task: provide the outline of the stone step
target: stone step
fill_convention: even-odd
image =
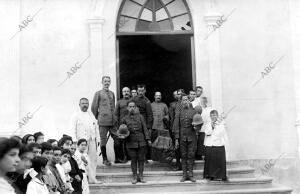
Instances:
[[[182,175],[182,171],[144,171],[144,176],[147,181],[158,181],[162,180],[167,181],[176,181],[180,180],[180,179]],[[105,183],[110,183],[114,182],[115,183],[126,182],[130,181],[131,175],[131,171],[129,168],[127,172],[111,173],[97,173],[97,179],[98,179]],[[234,167],[227,169],[227,174],[229,178],[253,178],[255,169],[250,167],[246,167],[240,166],[238,167]],[[199,180],[202,179],[203,175],[203,169],[199,170],[194,170],[194,174],[195,178]]]
[[[112,164],[111,166],[99,165],[97,167],[97,173],[107,173],[122,172],[126,172],[131,171],[130,162],[128,162],[124,164]],[[145,171],[168,171],[172,170],[172,168],[169,164],[151,161],[150,160],[148,164],[145,164]],[[227,161],[227,168],[234,167],[236,167],[240,165],[238,161]],[[195,164],[194,169],[203,169],[204,165],[204,161],[195,161]]]
[[[253,188],[253,185],[249,185],[233,188],[235,189],[231,189],[224,187],[223,188],[223,189],[214,188],[216,189],[213,191],[205,191],[201,190],[193,191],[186,191],[188,190],[183,191],[165,192],[163,192],[159,191],[159,194],[183,194],[181,193],[188,194],[289,194],[293,191],[292,190],[291,188],[280,185],[277,185],[273,184],[271,185],[265,186],[261,188]],[[157,193],[152,191],[153,192],[132,193],[134,192],[124,193],[122,194],[150,194]],[[247,188],[250,187],[252,188]]]
[[[222,189],[229,189],[231,190],[246,187],[247,189],[256,188],[260,188],[268,186],[272,183],[272,178],[265,176],[258,176],[260,177],[246,178],[231,178],[228,182],[210,181],[203,180],[203,179],[199,180],[195,183],[187,182],[182,183],[178,181],[180,180],[174,181],[167,181],[163,180],[157,181],[149,181],[143,184],[139,183],[134,185],[129,182],[117,183],[90,184],[91,193],[95,194],[98,193],[112,194],[121,193],[142,193],[146,192],[150,193],[174,192],[187,191],[213,191]]]

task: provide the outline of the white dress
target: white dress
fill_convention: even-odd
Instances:
[[[16,193],[13,187],[9,184],[7,180],[6,180],[2,177],[0,177],[0,194],[16,194]]]
[[[89,189],[89,185],[87,177],[87,167],[84,163],[81,157],[84,156],[88,162],[89,164],[89,159],[87,154],[86,153],[82,153],[77,149],[75,152],[74,157],[78,164],[78,167],[86,172],[83,173],[82,187],[83,191],[82,194],[88,194],[90,193]]]
[[[65,163],[60,165],[63,167],[65,175],[66,180],[66,184],[67,188],[71,191],[75,191],[74,190],[71,183],[71,178],[69,174],[69,173],[71,170],[71,166],[69,161],[68,161]]]

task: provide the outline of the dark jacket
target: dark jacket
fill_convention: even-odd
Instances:
[[[113,118],[115,106],[115,96],[113,92],[109,90],[108,91],[102,90],[98,91],[97,91],[94,96],[91,108],[91,110],[95,117],[98,121],[99,126],[113,126]]]
[[[173,129],[173,125],[175,117],[175,113],[176,107],[178,103],[178,101],[173,101],[175,102],[171,102],[169,106],[169,112],[170,124],[170,128]]]
[[[131,114],[129,113],[122,119],[121,124],[126,124],[130,133],[127,139],[126,140],[126,147],[129,148],[137,148],[142,147],[147,145],[147,141],[150,140],[150,135],[143,118],[139,113]]]
[[[25,194],[26,192],[28,183],[31,181],[31,177],[28,175],[24,180],[24,174],[20,174],[16,172],[11,172],[7,174],[8,179],[9,182],[15,190],[16,194]]]
[[[182,106],[178,112],[176,112],[174,123],[174,127],[175,137],[177,139],[191,141],[196,140],[196,131],[193,127],[192,123],[193,121],[193,117],[196,113],[196,112],[192,107],[184,108]]]
[[[116,106],[114,113],[114,117],[115,121],[114,120],[116,127],[119,127],[121,121],[126,114],[128,114],[127,106],[127,102],[131,99],[123,99],[125,98],[118,100]]]
[[[135,97],[131,99],[136,103],[136,105],[138,108],[141,115],[143,116],[146,123],[147,128],[150,129],[152,128],[153,122],[153,115],[150,101],[145,97],[143,97],[135,96]]]
[[[82,182],[83,176],[81,168],[80,170],[76,161],[72,156],[69,161],[71,166],[71,172],[70,170],[69,174],[73,179],[73,181],[71,183],[74,190],[74,192],[81,193],[82,191]],[[81,179],[82,180],[78,182],[75,178],[76,175],[79,175]]]

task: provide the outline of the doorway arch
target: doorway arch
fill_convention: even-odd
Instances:
[[[172,99],[172,91],[179,88],[189,90],[195,87],[194,36],[194,30],[192,16],[187,3],[185,0],[123,0],[119,8],[116,26],[117,80],[117,92],[119,98],[121,87],[127,86],[131,87],[141,83],[146,84],[147,88],[147,97],[152,98],[153,92],[166,89],[166,93],[162,92],[165,97],[165,101],[170,102]],[[161,87],[154,85],[163,85]]]

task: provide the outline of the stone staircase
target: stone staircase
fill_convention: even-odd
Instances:
[[[251,194],[290,194],[293,189],[272,183],[272,179],[273,178],[261,175],[257,175],[254,173],[255,169],[245,166],[240,165],[239,162],[233,161],[227,161],[227,173],[229,180],[228,182],[207,181],[202,179],[204,161],[195,161],[194,175],[197,179],[196,183],[187,182],[181,183],[179,181],[182,175],[182,171],[172,171],[168,165],[156,162],[151,162],[145,165],[145,169],[144,176],[148,183],[132,185],[130,181],[131,175],[130,163],[124,164],[114,164],[110,167],[104,166],[98,166],[97,173],[97,179],[101,180],[104,184],[91,184],[90,186],[91,194],[127,194],[131,193],[134,194],[139,193],[148,194],[152,193],[163,194],[183,193],[192,194]]]

